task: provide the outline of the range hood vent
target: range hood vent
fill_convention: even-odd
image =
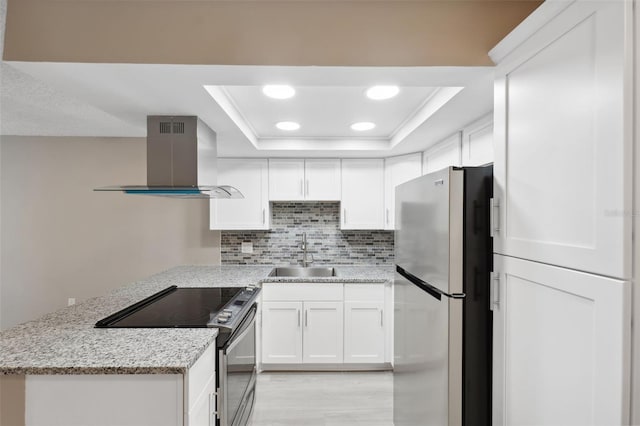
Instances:
[[[95,191],[121,191],[128,194],[147,195],[181,198],[243,198],[242,194],[234,187],[227,185],[216,185],[217,177],[217,149],[215,132],[195,116],[147,116],[147,185],[131,185],[96,188]]]

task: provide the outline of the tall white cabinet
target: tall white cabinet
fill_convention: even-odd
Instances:
[[[619,425],[628,424],[629,329],[631,301],[631,288],[629,282],[505,256],[496,255],[495,260],[494,294],[499,293],[499,305],[494,308],[494,361],[499,367],[494,370],[494,425]]]
[[[630,12],[631,2],[613,0],[609,1],[576,1],[554,17],[538,31],[502,59],[496,69],[495,100],[495,178],[493,218],[494,248],[497,253],[519,257],[614,277],[631,278],[631,215],[627,214],[631,209],[631,120],[625,119],[631,108],[631,86],[625,81],[627,60],[623,46],[630,41]]]
[[[495,250],[492,296],[494,315],[494,425],[530,424],[543,425],[579,425],[630,424],[631,231],[632,147],[630,61],[632,24],[632,3],[620,0],[576,2],[546,2],[490,53],[496,63],[494,122],[494,196],[491,221]]]

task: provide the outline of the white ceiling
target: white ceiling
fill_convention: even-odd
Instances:
[[[109,64],[4,62],[0,70],[1,134],[57,136],[107,136],[146,137],[146,115],[197,115],[218,133],[218,153],[224,157],[322,156],[327,157],[382,157],[423,150],[490,111],[492,107],[492,67],[305,67],[229,66]],[[397,98],[384,101],[371,101],[364,96],[365,88],[380,83],[400,85],[401,91]],[[274,101],[261,94],[261,86],[275,82],[291,84],[298,92],[293,99]],[[293,134],[283,134],[273,127],[274,121],[300,121],[301,129]],[[355,121],[375,121],[378,125],[375,130],[356,135],[348,126]]]
[[[320,139],[325,138],[374,138],[389,139],[408,118],[413,116],[434,92],[437,88],[425,87],[403,87],[396,97],[379,101],[368,99],[365,92],[369,87],[295,87],[296,95],[289,99],[273,99],[264,95],[259,86],[224,86],[223,90],[252,129],[258,138],[280,138],[294,136],[300,138]],[[293,121],[301,124],[301,129],[289,132],[277,129],[274,124],[280,121]],[[376,128],[365,132],[357,132],[350,129],[352,123],[365,121],[376,123]]]

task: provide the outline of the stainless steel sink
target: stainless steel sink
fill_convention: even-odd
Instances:
[[[269,274],[270,277],[331,277],[336,275],[335,268],[329,267],[308,267],[304,268],[298,267],[277,267],[272,269],[272,270]]]

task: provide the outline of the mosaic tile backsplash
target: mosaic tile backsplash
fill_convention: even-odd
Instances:
[[[394,231],[347,230],[340,231],[340,202],[276,202],[271,205],[272,222],[270,231],[221,231],[221,263],[226,264],[282,264],[301,265],[302,253],[300,246],[303,232],[307,234],[308,253],[313,255],[315,265],[322,264],[392,264],[394,253]],[[241,242],[251,242],[253,246],[253,254],[241,253]]]

